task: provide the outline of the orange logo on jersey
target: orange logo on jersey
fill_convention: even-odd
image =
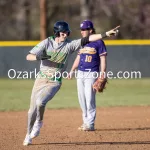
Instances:
[[[82,48],[84,49],[80,49],[79,54],[96,54],[96,50],[94,48],[86,47]]]

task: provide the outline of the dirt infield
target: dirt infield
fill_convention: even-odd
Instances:
[[[44,118],[44,123],[40,136],[33,140],[33,144],[26,147],[22,146],[23,141],[26,133],[27,112],[0,112],[0,150],[38,150],[36,149],[43,150],[90,150],[126,150],[150,150],[150,107],[114,107],[112,108],[98,108],[97,110],[96,127],[96,131],[92,132],[88,132],[78,131],[77,127],[81,125],[82,122],[81,117],[81,109],[70,109],[50,110],[46,110]]]

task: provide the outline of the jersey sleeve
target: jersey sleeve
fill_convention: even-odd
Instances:
[[[105,44],[103,40],[100,40],[98,46],[99,46],[98,50],[99,56],[106,56],[107,54],[107,50]]]
[[[78,48],[81,48],[81,39],[76,39],[78,40],[72,40],[70,44],[71,48],[72,51],[76,51],[80,49]]]
[[[38,44],[32,49],[29,51],[31,54],[40,55],[42,54],[45,49],[46,51],[46,46],[48,43],[48,39],[46,39],[42,41]]]

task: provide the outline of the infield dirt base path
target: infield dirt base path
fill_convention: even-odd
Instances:
[[[22,145],[26,133],[27,115],[27,111],[23,112],[0,112],[0,150],[62,150],[150,150],[150,107],[114,107],[112,108],[98,108],[95,128],[96,126],[96,131],[92,132],[77,131],[77,128],[82,124],[81,113],[81,109],[71,109],[49,110],[45,110],[44,123],[41,132],[40,136],[34,139],[32,145],[26,147]]]

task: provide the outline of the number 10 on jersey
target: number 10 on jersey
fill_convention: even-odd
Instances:
[[[92,60],[92,56],[90,56],[86,55],[85,62],[91,62]]]

